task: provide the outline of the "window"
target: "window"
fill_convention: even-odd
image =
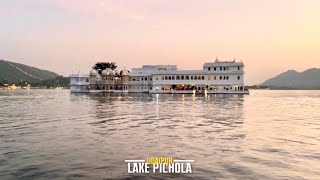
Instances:
[[[216,80],[216,76],[214,76],[214,80]]]
[[[186,80],[189,80],[189,76],[186,76]]]
[[[214,71],[216,71],[216,67],[214,67]]]
[[[227,76],[226,78],[228,81],[229,77],[229,76]]]
[[[178,76],[177,75],[176,80],[180,80],[180,76]]]
[[[145,81],[147,81],[147,77],[145,77]]]
[[[172,76],[172,80],[175,80],[175,78],[176,77]]]
[[[161,79],[164,80],[164,77],[162,76],[161,75]]]
[[[191,76],[191,80],[193,80],[193,76]]]
[[[222,80],[222,76],[220,76],[220,80]]]
[[[184,80],[184,76],[181,76],[181,80]]]
[[[222,67],[220,67],[220,71],[222,71]]]
[[[201,76],[198,76],[198,80],[201,80]]]
[[[237,79],[240,80],[240,76],[238,76]]]
[[[203,81],[205,79],[203,75],[202,78]]]
[[[159,80],[158,76],[157,78],[156,76],[156,80]]]
[[[238,72],[240,70],[240,66],[238,66]]]
[[[86,82],[89,82],[89,79],[86,79]]]
[[[197,80],[197,76],[195,76],[194,79]]]
[[[209,75],[208,78],[209,81],[211,79]]]
[[[143,78],[141,78],[141,81],[143,81]]]
[[[165,80],[168,80],[168,78],[169,77],[165,76]]]
[[[208,71],[212,70],[210,69],[212,68],[208,67]]]
[[[226,67],[223,67],[224,72],[226,69]]]
[[[226,76],[223,76],[223,79],[226,79]]]
[[[149,78],[150,81],[152,81],[152,78]]]

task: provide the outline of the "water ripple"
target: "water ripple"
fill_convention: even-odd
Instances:
[[[248,96],[236,95],[206,95],[201,96],[170,94],[159,95],[145,94],[71,94],[66,90],[59,91],[53,90],[19,90],[15,91],[0,91],[1,111],[0,128],[0,179],[320,179],[320,156],[319,152],[320,142],[319,134],[320,126],[320,91],[254,91]],[[144,159],[152,156],[167,156],[179,159],[194,159],[193,174],[164,174],[134,175],[128,174],[124,159]]]

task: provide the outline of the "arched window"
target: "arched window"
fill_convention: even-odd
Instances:
[[[189,80],[189,76],[186,76],[186,80]]]
[[[220,80],[222,80],[222,76],[220,76]]]
[[[229,76],[227,76],[227,81],[229,78]]]
[[[214,80],[216,80],[216,76],[214,76]]]
[[[169,77],[165,76],[165,80],[168,80],[168,78]]]
[[[201,80],[201,76],[198,76],[198,80]]]
[[[169,76],[169,80],[171,80],[171,76]]]
[[[240,76],[238,76],[237,79],[240,80]]]
[[[205,79],[203,75],[202,78],[203,81]]]
[[[192,79],[190,80],[193,80],[193,76],[189,77]]]
[[[172,76],[172,80],[175,80],[175,76]]]
[[[184,76],[181,76],[181,80],[184,80]]]
[[[197,80],[197,76],[196,77],[195,75],[194,80]]]
[[[180,80],[180,76],[178,76],[177,75],[176,80]]]
[[[145,77],[145,81],[147,81],[147,77]]]

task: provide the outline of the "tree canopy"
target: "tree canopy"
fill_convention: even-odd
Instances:
[[[115,70],[117,67],[116,63],[114,62],[109,63],[111,62],[97,62],[93,67],[93,69],[97,70],[99,74],[101,74],[103,70],[107,69],[108,68],[113,69],[111,70]]]

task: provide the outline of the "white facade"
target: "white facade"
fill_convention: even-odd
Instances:
[[[205,63],[202,70],[178,70],[177,65],[145,65],[141,68],[133,68],[131,73],[125,70],[121,71],[120,74],[114,73],[114,74],[104,71],[100,74],[92,70],[89,75],[74,75],[70,76],[71,80],[70,87],[71,92],[135,92],[158,93],[236,93],[245,94],[249,92],[244,89],[244,65],[242,62],[230,61],[221,61],[217,60],[212,63]]]
[[[82,74],[84,75],[78,74],[73,74],[69,76],[70,78],[70,91],[73,92],[89,92],[89,90],[88,88],[90,84],[89,75]]]

